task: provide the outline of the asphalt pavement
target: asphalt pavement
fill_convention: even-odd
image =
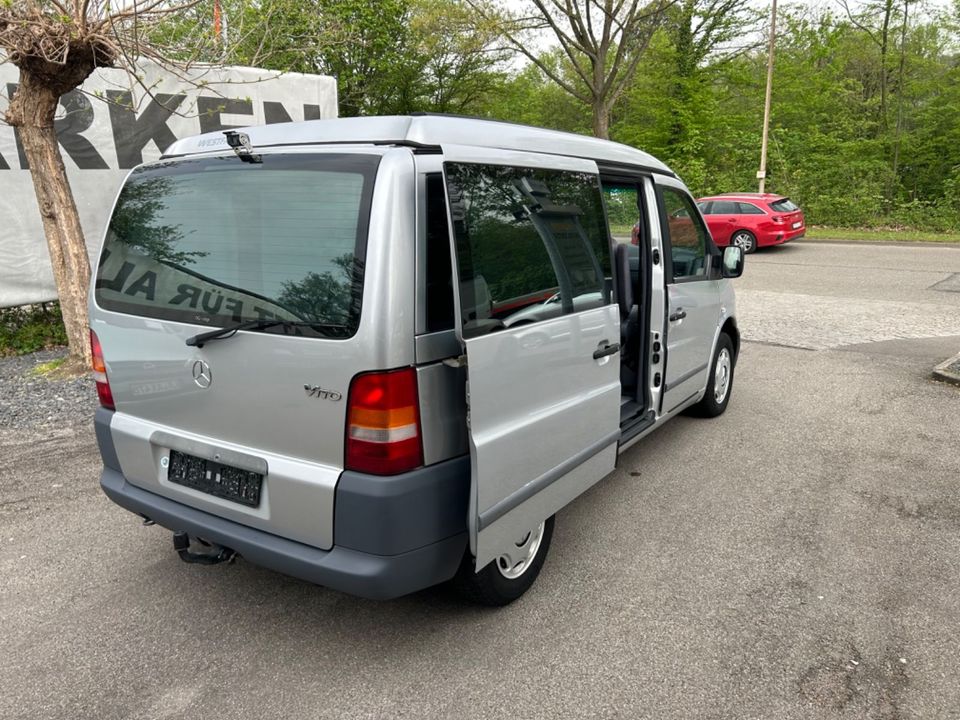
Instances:
[[[146,527],[107,500],[97,488],[99,462],[90,425],[0,432],[0,718],[749,718],[960,718],[960,388],[931,380],[931,367],[960,350],[960,292],[932,287],[960,276],[960,249],[799,243],[750,256],[738,287],[744,342],[728,412],[716,420],[677,418],[624,454],[615,473],[559,514],[550,557],[532,591],[501,611],[465,606],[441,587],[387,603],[356,599],[248,565],[188,566],[175,557],[168,531]]]

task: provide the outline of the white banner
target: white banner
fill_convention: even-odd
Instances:
[[[202,133],[250,125],[337,117],[336,81],[330,77],[289,73],[283,74],[252,68],[201,69],[190,73],[186,79],[176,77],[153,65],[142,66],[143,84],[150,89],[149,94],[120,70],[99,70],[78,90],[63,96],[56,126],[73,193],[77,203],[91,259],[99,248],[112,203],[127,172],[138,164],[156,159],[175,140]],[[28,166],[15,130],[0,121],[0,307],[55,300],[57,295]],[[15,65],[0,63],[0,115],[17,87],[19,72]]]

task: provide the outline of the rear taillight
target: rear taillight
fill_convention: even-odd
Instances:
[[[781,223],[785,220],[780,216],[773,216],[771,220],[775,223]]]
[[[423,461],[416,373],[413,367],[399,370],[362,374],[355,377],[351,384],[348,397],[345,461],[345,469],[380,475],[393,475],[421,466]]]
[[[90,333],[90,337],[92,353],[92,366],[94,378],[96,382],[97,393],[101,405],[106,409],[114,410],[115,406],[106,371],[106,368],[100,341],[95,333],[91,328]]]

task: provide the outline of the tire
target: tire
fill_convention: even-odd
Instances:
[[[731,238],[730,244],[742,247],[744,254],[749,254],[755,252],[758,247],[756,237],[750,232],[746,230],[739,230],[734,232]]]
[[[736,359],[731,338],[725,333],[721,333],[711,364],[705,396],[698,403],[691,408],[691,414],[710,418],[719,416],[725,411],[732,391]]]
[[[519,574],[514,574],[515,570],[502,568],[502,562],[506,556],[494,560],[477,573],[474,568],[474,558],[468,551],[465,555],[457,574],[451,582],[454,589],[460,597],[474,604],[496,607],[506,606],[521,597],[533,584],[540,572],[550,547],[555,521],[553,515],[526,537],[524,542],[531,542],[539,534],[539,542],[528,558],[524,567],[519,568]]]

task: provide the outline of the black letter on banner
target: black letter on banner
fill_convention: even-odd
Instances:
[[[60,144],[80,169],[108,169],[109,167],[90,142],[79,134],[92,127],[95,117],[91,102],[78,91],[74,90],[60,97],[60,103],[66,112],[65,116],[55,121],[55,128]],[[17,128],[14,128],[17,149],[21,169],[29,169],[29,164],[26,158]],[[12,99],[19,85],[14,83],[7,83],[7,96]]]
[[[60,103],[66,112],[65,116],[55,122],[55,127],[60,143],[80,169],[108,169],[109,167],[90,141],[79,134],[93,126],[95,115],[91,102],[80,92],[75,90],[61,96]]]
[[[120,168],[125,169],[133,168],[143,162],[142,150],[152,140],[161,152],[178,140],[167,124],[169,118],[184,100],[186,96],[182,94],[158,94],[153,98],[138,118],[132,103],[132,94],[128,91],[117,91],[110,90],[106,92],[114,141]]]
[[[265,101],[263,104],[264,108],[265,124],[272,124],[288,122],[292,122],[292,118],[286,110],[282,103],[277,102]]]
[[[221,114],[253,115],[252,101],[233,98],[205,97],[201,96],[197,100],[201,133],[213,132],[235,128],[242,126],[228,125],[222,125]]]

